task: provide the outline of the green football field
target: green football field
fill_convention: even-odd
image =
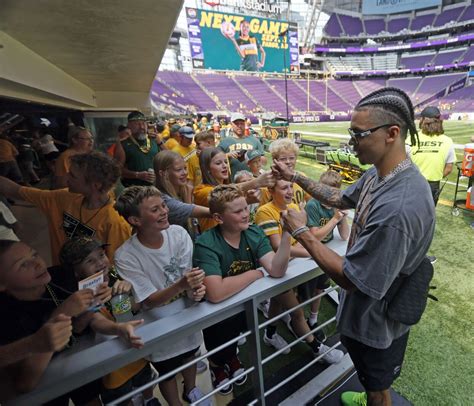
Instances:
[[[438,298],[438,302],[429,301],[427,309],[420,323],[412,328],[404,366],[400,377],[393,387],[415,405],[474,405],[472,385],[474,381],[474,304],[471,296],[474,291],[474,229],[469,226],[474,220],[474,212],[461,211],[458,216],[452,216],[452,202],[454,198],[454,185],[449,183],[444,188],[436,210],[437,222],[435,235],[429,254],[438,257],[433,284],[438,287],[434,293]],[[446,123],[445,130],[457,143],[466,143],[474,132],[469,131],[473,124]],[[297,169],[314,179],[319,178],[320,174],[328,168],[324,165],[319,164],[313,159],[299,156]],[[336,124],[292,125],[291,129],[340,134],[348,127],[348,123]],[[456,168],[449,178],[449,182],[456,182]],[[329,139],[333,145],[338,145],[341,140]],[[462,160],[462,151],[457,151],[457,158]],[[460,183],[464,185],[468,182],[464,177]],[[459,194],[458,198],[465,198],[465,194]]]

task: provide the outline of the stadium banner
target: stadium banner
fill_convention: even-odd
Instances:
[[[442,0],[363,0],[362,5],[362,14],[367,15],[381,15],[397,13],[439,6],[442,4]]]
[[[321,114],[317,115],[305,114],[300,115],[290,115],[290,122],[297,123],[311,123],[320,122],[341,121],[349,121],[351,117],[350,115]]]
[[[192,62],[193,69],[201,69],[272,72],[283,73],[286,65],[287,72],[298,73],[299,69],[298,27],[296,23],[262,17],[258,17],[186,7],[186,14]]]
[[[423,48],[444,45],[451,45],[464,42],[469,41],[474,39],[474,34],[464,34],[459,36],[442,39],[435,39],[428,41],[423,41],[404,44],[390,45],[374,47],[330,47],[323,45],[315,45],[314,49],[315,53],[330,53],[339,54],[362,53],[367,53],[384,52]]]

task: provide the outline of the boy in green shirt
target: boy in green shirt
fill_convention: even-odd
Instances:
[[[205,274],[206,297],[209,302],[218,303],[234,295],[264,275],[258,267],[262,266],[272,277],[282,277],[287,269],[290,252],[290,233],[283,231],[280,246],[275,254],[266,236],[258,226],[249,225],[249,209],[243,193],[234,185],[219,185],[210,193],[209,208],[218,225],[202,234],[195,243],[194,264],[204,270]],[[214,387],[220,387],[220,394],[231,394],[233,385],[228,384],[229,378],[235,378],[243,372],[243,368],[237,356],[236,343],[209,357],[210,368]],[[237,336],[246,329],[245,317],[242,313],[207,328],[203,331],[206,347],[209,352]],[[246,380],[246,374],[234,383],[241,386]]]

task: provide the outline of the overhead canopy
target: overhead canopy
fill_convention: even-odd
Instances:
[[[19,99],[78,108],[123,109],[147,107],[150,88],[180,11],[183,0],[77,0],[73,1],[53,0],[36,1],[26,0],[2,0],[0,18],[0,95]]]

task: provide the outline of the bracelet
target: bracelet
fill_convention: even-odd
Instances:
[[[299,173],[296,171],[295,171],[291,179],[290,180],[291,183],[296,183],[297,180],[299,176]]]
[[[294,231],[291,234],[292,237],[295,238],[301,234],[306,232],[310,230],[309,229],[306,225],[298,228]]]
[[[138,178],[139,176],[139,172],[135,172],[135,178],[139,179]]]

